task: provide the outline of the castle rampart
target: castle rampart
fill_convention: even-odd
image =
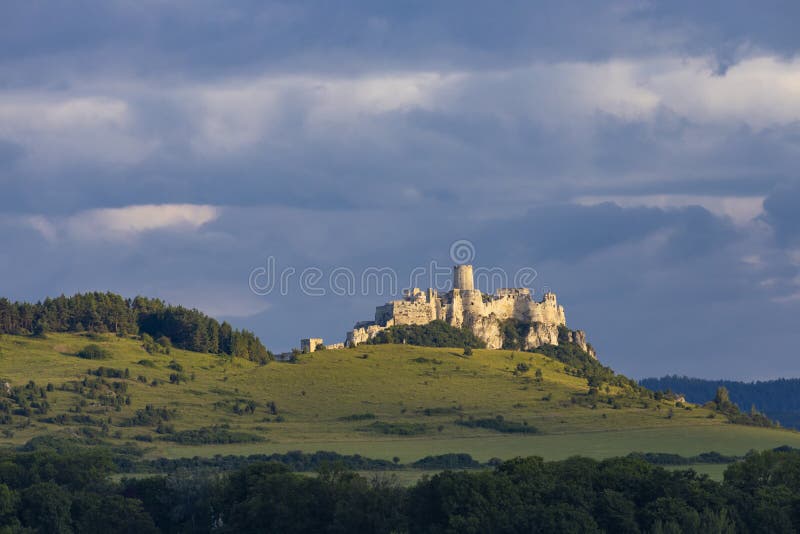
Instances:
[[[356,345],[370,340],[379,332],[394,325],[423,325],[435,320],[442,320],[455,327],[468,327],[491,348],[501,348],[503,343],[501,331],[501,322],[511,319],[532,325],[524,344],[530,349],[546,344],[559,344],[559,327],[566,326],[565,309],[558,304],[556,296],[553,292],[545,293],[541,301],[535,301],[527,288],[501,288],[493,295],[488,295],[474,288],[472,265],[456,265],[453,271],[453,290],[440,295],[434,288],[423,291],[417,288],[405,291],[403,299],[390,302],[376,308],[374,322],[359,323],[347,335],[347,345]],[[579,331],[573,336],[576,342],[586,350],[585,334]]]

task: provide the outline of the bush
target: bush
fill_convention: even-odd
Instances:
[[[539,432],[537,428],[526,423],[522,423],[507,421],[500,415],[495,418],[490,418],[463,420],[454,421],[456,424],[471,428],[482,428],[504,433],[518,433],[531,434]]]
[[[450,453],[434,456],[428,456],[412,463],[411,466],[417,469],[437,470],[454,469],[468,469],[479,468],[481,465],[468,454],[464,453]]]
[[[367,426],[359,429],[361,431],[392,435],[401,435],[405,436],[425,434],[428,430],[426,424],[410,423],[389,423],[377,421]]]
[[[103,360],[111,358],[110,352],[95,344],[91,344],[86,346],[75,355],[81,358],[92,360]]]
[[[128,378],[129,374],[130,373],[125,370],[116,369],[112,368],[100,367],[94,370],[90,369],[88,370],[88,374],[100,377],[111,378]]]
[[[149,426],[158,424],[164,421],[173,420],[176,416],[176,410],[163,407],[156,407],[152,405],[148,405],[143,409],[136,410],[135,415],[127,420],[121,422],[119,426]]]
[[[226,425],[219,426],[205,427],[197,429],[179,431],[162,437],[160,439],[186,445],[223,444],[258,442],[263,441],[262,437],[257,435],[241,432],[235,432],[230,430]]]
[[[369,413],[365,413],[361,414],[355,414],[344,416],[339,418],[340,421],[357,421],[372,420],[376,418],[375,414]]]
[[[401,325],[393,326],[378,333],[369,343],[378,344],[405,343],[413,345],[436,347],[468,347],[485,348],[485,344],[468,328],[456,328],[439,319],[424,325]]]
[[[181,364],[174,360],[172,360],[167,366],[168,368],[178,372],[180,372],[184,371],[184,367]]]

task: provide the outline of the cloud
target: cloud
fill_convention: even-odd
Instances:
[[[766,199],[764,203],[765,211],[763,218],[774,229],[777,239],[784,244],[800,248],[800,214],[797,209],[800,204],[800,180],[789,183],[784,183],[775,188]]]
[[[115,96],[101,95],[60,95],[59,91],[34,94],[14,92],[0,92],[0,141],[4,138],[24,148],[26,167],[31,168],[50,168],[67,163],[84,162],[107,164],[132,164],[140,161],[156,147],[155,142],[140,135],[134,131],[134,114],[125,100]]]
[[[744,224],[748,223],[763,213],[764,196],[731,197],[704,195],[680,195],[662,194],[660,195],[627,195],[587,196],[574,199],[580,205],[593,205],[608,202],[624,207],[656,207],[664,209],[700,206],[719,216],[724,216],[739,224]]]
[[[267,76],[248,79],[237,79],[205,86],[189,86],[176,89],[181,98],[192,102],[199,118],[193,143],[198,152],[203,153],[208,150],[224,152],[250,147],[262,141],[270,144],[280,142],[284,129],[306,129],[309,136],[330,134],[342,124],[351,124],[364,118],[400,110],[418,109],[428,106],[433,93],[439,88],[453,81],[453,76],[422,72],[412,72],[392,75],[377,75],[351,78],[298,76]],[[292,118],[286,112],[294,112],[301,116]]]
[[[97,240],[127,238],[133,238],[142,233],[165,229],[184,230],[194,230],[218,218],[221,208],[207,205],[167,204],[165,205],[140,205],[112,208],[88,210],[62,219],[48,217],[40,215],[25,217],[29,225],[40,232],[42,236],[51,241],[55,240],[63,236],[79,240]]]

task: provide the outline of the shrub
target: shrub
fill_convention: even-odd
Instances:
[[[459,406],[457,407],[441,407],[425,408],[421,410],[417,410],[417,413],[421,413],[427,416],[445,415],[458,413],[463,409]]]
[[[126,378],[126,373],[124,370],[102,367],[93,370],[92,369],[88,370],[88,374],[100,377],[111,378]]]
[[[83,359],[96,360],[103,360],[111,358],[110,352],[95,344],[91,344],[86,346],[75,355]]]
[[[183,373],[171,373],[169,377],[170,383],[173,384],[180,384],[181,382],[185,382],[188,380],[187,376]]]
[[[504,433],[521,433],[528,434],[537,433],[538,431],[535,427],[528,425],[524,422],[522,423],[507,421],[500,415],[495,418],[490,418],[463,420],[454,421],[456,424],[471,428],[482,428]]]
[[[426,433],[428,429],[425,424],[413,423],[391,423],[376,421],[375,422],[365,427],[359,428],[360,431],[377,433],[391,435],[401,435],[405,436],[414,435],[418,435]]]
[[[364,413],[362,414],[355,414],[344,416],[339,418],[340,421],[356,421],[373,420],[377,417],[371,413]]]
[[[169,421],[176,417],[176,410],[163,407],[156,407],[152,405],[148,405],[143,409],[136,410],[135,415],[127,420],[120,423],[120,426],[148,426],[155,425],[163,421]]]
[[[195,429],[179,431],[162,437],[160,439],[186,445],[223,444],[242,443],[259,442],[265,440],[260,436],[243,432],[236,432],[232,431],[225,425]]]
[[[437,470],[454,469],[469,469],[481,467],[480,463],[471,457],[471,455],[464,453],[449,453],[445,454],[425,457],[412,463],[411,466],[417,469]]]
[[[181,364],[174,360],[172,360],[167,366],[168,368],[178,372],[180,372],[184,371],[184,367]]]

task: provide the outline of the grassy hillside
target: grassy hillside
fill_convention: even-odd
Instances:
[[[20,403],[0,396],[0,404],[6,405],[5,424],[0,425],[0,443],[20,444],[35,436],[51,433],[73,433],[121,443],[133,440],[149,448],[149,457],[327,450],[409,462],[433,453],[466,452],[481,460],[536,454],[552,460],[578,454],[601,458],[637,451],[671,452],[689,455],[712,450],[732,454],[786,444],[800,448],[800,433],[734,425],[702,408],[646,399],[631,389],[601,386],[597,396],[590,396],[587,380],[571,375],[562,363],[538,354],[476,349],[471,357],[464,357],[459,350],[395,345],[377,345],[303,355],[297,363],[273,363],[262,367],[250,361],[173,349],[170,354],[147,354],[138,340],[109,335],[91,338],[74,334],[48,334],[46,339],[5,335],[0,338],[0,380],[9,384]],[[111,355],[107,360],[85,360],[75,355],[88,344],[97,344]],[[106,367],[105,378],[88,373]]]
[[[729,392],[730,400],[743,410],[749,410],[752,406],[766,414],[772,419],[780,421],[781,425],[797,429],[800,428],[800,379],[794,378],[749,382],[725,380],[712,380],[673,375],[659,378],[647,378],[640,381],[643,386],[655,390],[671,390],[685,395],[687,400],[702,404],[714,398],[715,393],[719,387],[725,387]]]

